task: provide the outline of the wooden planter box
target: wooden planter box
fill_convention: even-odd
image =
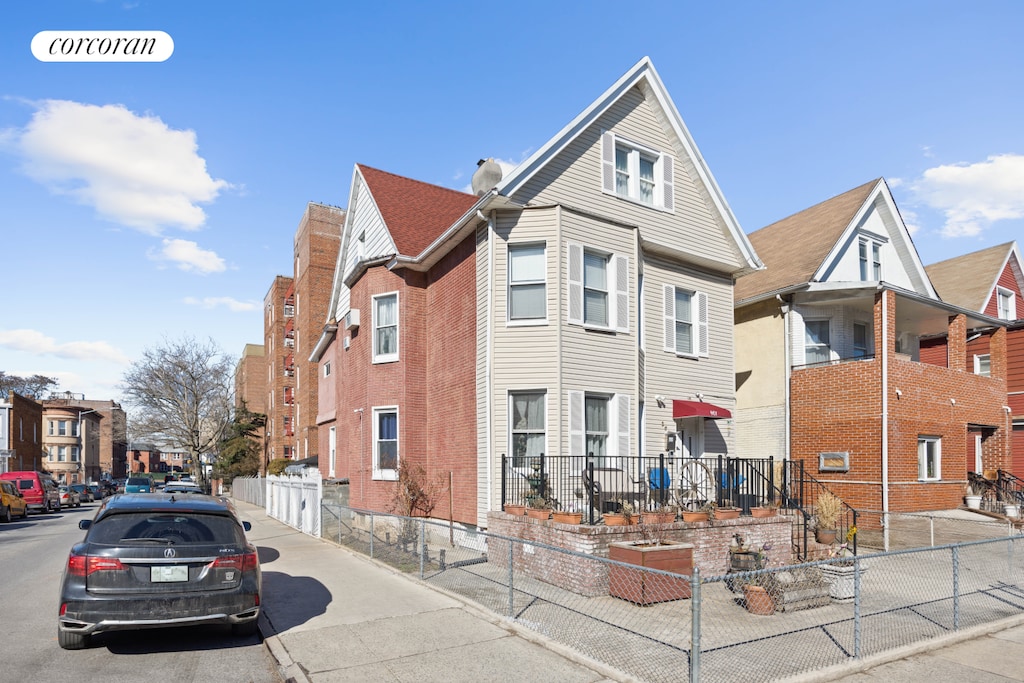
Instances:
[[[693,569],[693,544],[687,543],[664,542],[659,545],[646,545],[642,541],[611,543],[609,547],[609,559],[645,568],[671,572],[682,575],[677,578],[616,565],[609,566],[609,594],[636,604],[645,605],[691,597],[690,577]]]

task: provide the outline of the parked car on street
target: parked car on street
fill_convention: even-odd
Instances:
[[[81,499],[79,493],[68,485],[60,485],[58,488],[61,507],[81,507]]]
[[[26,518],[28,513],[28,506],[25,501],[24,496],[18,489],[14,481],[0,480],[0,521],[9,522],[16,517],[22,519]]]
[[[202,488],[197,485],[177,482],[173,482],[168,484],[163,488],[163,492],[168,494],[173,493],[203,494],[205,493]]]
[[[82,503],[93,502],[93,496],[86,484],[72,484],[69,486],[78,493]]]
[[[252,635],[256,630],[261,601],[261,572],[256,549],[244,536],[250,525],[239,521],[231,507],[223,501],[206,495],[127,494],[106,499],[92,520],[81,520],[78,525],[87,532],[83,541],[71,548],[61,584],[57,640],[63,649],[80,649],[88,646],[92,634],[109,631],[175,626],[184,627],[214,623],[229,624],[236,635]]]
[[[98,484],[88,484],[87,487],[91,493],[93,501],[98,501],[105,497],[104,489]]]
[[[126,481],[124,492],[127,493],[149,493],[153,491],[153,485],[152,480],[148,477],[129,477]]]
[[[48,473],[33,471],[11,471],[0,474],[0,480],[6,480],[14,482],[22,494],[30,510],[47,513],[61,510],[61,504],[57,485]]]

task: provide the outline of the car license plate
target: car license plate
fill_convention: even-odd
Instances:
[[[151,567],[151,582],[181,582],[188,581],[188,565],[162,565]]]

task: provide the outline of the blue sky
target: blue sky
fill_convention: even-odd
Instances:
[[[1024,49],[1019,42],[1024,2],[985,2],[618,2],[303,2],[39,0],[6,4],[0,28],[0,209],[6,302],[0,325],[0,371],[55,376],[63,389],[95,399],[120,398],[121,375],[145,349],[186,334],[213,339],[232,357],[262,338],[262,301],[276,274],[291,274],[293,234],[308,201],[345,206],[355,162],[456,189],[466,189],[478,159],[489,156],[514,164],[529,156],[646,54],[651,58],[742,227],[747,233],[877,177],[886,177],[925,264],[1013,240],[1024,234]],[[160,30],[174,38],[174,55],[164,63],[53,63],[36,61],[29,48],[33,35],[44,30]]]

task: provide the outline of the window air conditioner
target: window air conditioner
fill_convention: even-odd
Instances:
[[[352,309],[344,316],[344,329],[348,330],[359,327],[360,323],[360,313],[359,309]]]

